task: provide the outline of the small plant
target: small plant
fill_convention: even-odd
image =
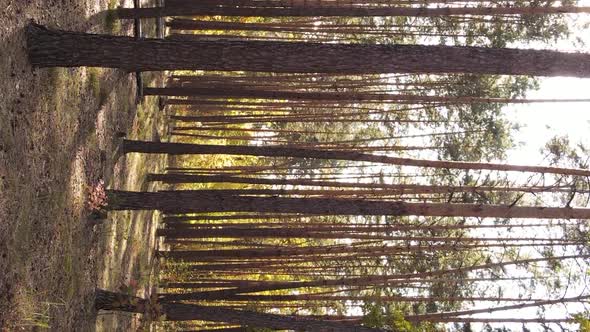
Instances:
[[[59,300],[59,302],[52,302],[44,301],[38,302],[34,300],[33,294],[28,290],[22,294],[21,306],[20,308],[22,317],[16,325],[22,328],[33,328],[34,330],[43,329],[51,329],[51,310],[54,309],[65,306],[66,304],[63,300]]]
[[[98,99],[100,97],[101,89],[99,78],[100,73],[98,68],[88,68],[87,73],[88,71],[88,78],[87,80],[89,89],[91,90],[94,97]]]
[[[123,284],[119,287],[119,291],[122,293],[132,296],[136,294],[138,288],[139,282],[135,279],[130,279],[128,283],[127,284]]]
[[[109,32],[114,33],[120,31],[121,27],[121,25],[116,14],[113,10],[117,8],[117,0],[109,0],[108,7],[109,10],[105,18],[105,24],[106,28]]]
[[[48,329],[51,327],[49,323],[50,318],[48,314],[42,313],[38,313],[34,312],[28,314],[28,317],[24,318],[22,324],[21,322],[20,326],[25,327],[34,327]]]
[[[87,208],[93,213],[91,214],[97,218],[94,219],[104,219],[106,216],[105,208],[108,204],[108,200],[103,180],[100,180],[93,185],[89,187],[88,192],[88,197],[86,202]]]

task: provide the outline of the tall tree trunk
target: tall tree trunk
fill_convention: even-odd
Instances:
[[[109,191],[108,208],[112,210],[160,210],[167,213],[210,212],[254,212],[320,214],[329,215],[382,215],[405,216],[431,216],[500,218],[590,219],[590,209],[584,208],[563,208],[545,207],[471,204],[415,203],[396,201],[379,201],[356,199],[300,198],[258,197],[238,197],[229,195],[201,194],[197,191],[143,192]]]
[[[269,220],[267,219],[281,220],[294,218],[298,219],[303,216],[298,215],[286,214],[288,215],[278,214],[267,215],[261,214],[241,214],[237,215],[233,215],[211,216],[197,216],[171,215],[163,217],[163,223],[179,223],[187,221],[199,221],[230,220]]]
[[[569,6],[559,7],[470,7],[443,8],[389,7],[337,7],[322,7],[319,1],[315,4],[311,1],[304,6],[280,7],[255,7],[203,6],[196,2],[186,2],[159,8],[139,8],[135,9],[123,8],[112,11],[121,19],[130,19],[169,16],[198,16],[211,15],[234,16],[291,17],[307,16],[312,17],[333,16],[356,17],[379,16],[406,16],[431,17],[455,15],[479,15],[483,16],[494,15],[539,15],[569,13],[590,13],[590,8]]]
[[[204,70],[282,72],[286,73],[313,72],[352,74],[405,72],[412,73],[463,73],[590,77],[590,54],[576,53],[565,53],[546,50],[527,50],[469,47],[406,45],[336,44],[321,44],[300,42],[216,41],[166,41],[158,39],[137,39],[130,37],[86,34],[50,29],[30,23],[27,27],[27,39],[29,59],[32,65],[40,67],[64,67],[87,66],[119,68],[131,71],[168,70]]]
[[[524,303],[502,306],[497,306],[488,308],[465,310],[450,312],[419,314],[405,317],[407,320],[414,321],[427,321],[446,318],[455,316],[470,315],[510,310],[517,310],[525,308],[535,307],[572,302],[578,302],[590,298],[589,294],[580,296],[548,300],[536,301],[529,303]]]
[[[362,332],[387,332],[378,328],[372,328],[341,322],[308,318],[301,316],[289,316],[273,314],[261,313],[251,311],[230,309],[218,307],[176,303],[163,303],[166,319],[172,321],[198,320],[236,324],[251,327],[291,330],[314,331]]]
[[[514,297],[474,296],[468,297],[462,297],[458,296],[454,297],[432,296],[390,296],[358,295],[327,295],[305,294],[297,294],[295,295],[236,295],[230,296],[223,300],[232,301],[281,302],[308,301],[358,301],[369,302],[373,301],[382,303],[389,302],[476,302],[517,302],[540,301],[546,301],[534,298],[531,299]]]
[[[316,149],[263,146],[214,145],[178,143],[152,142],[144,141],[123,140],[121,147],[123,153],[135,152],[178,155],[187,154],[221,154],[275,157],[313,158],[370,162],[408,166],[459,169],[470,169],[548,173],[568,175],[590,176],[590,170],[540,166],[529,166],[487,163],[429,160],[402,158],[360,153],[352,151],[337,151]]]
[[[196,305],[175,303],[162,303],[162,310],[166,320],[175,321],[198,320],[236,324],[252,327],[283,329],[293,329],[309,331],[338,331],[361,332],[385,332],[384,330],[325,320],[314,319],[300,316],[286,316],[248,311]],[[96,309],[141,313],[147,308],[148,301],[134,296],[97,289],[95,303]]]
[[[411,278],[433,277],[456,273],[465,273],[471,271],[501,267],[512,265],[546,261],[552,261],[565,259],[588,258],[588,255],[570,255],[568,256],[563,256],[526,259],[508,262],[490,263],[447,270],[416,273],[410,273],[394,275],[381,275],[343,278],[333,279],[321,279],[308,281],[286,282],[279,284],[275,283],[268,286],[260,285],[241,287],[229,289],[178,294],[168,294],[161,296],[168,301],[178,301],[188,299],[223,299],[227,296],[239,294],[289,289],[294,289],[306,287],[352,286],[374,285],[390,282],[388,281],[403,279],[407,281]],[[425,316],[418,316],[417,321],[422,317],[435,317],[436,314],[425,314]]]
[[[438,318],[434,318],[428,319],[429,322],[444,323],[486,323],[490,324],[497,323],[518,323],[522,324],[533,323],[545,324],[558,323],[574,323],[574,319],[572,318],[553,319],[539,318],[482,318],[460,317],[442,317]]]
[[[410,252],[443,251],[448,250],[452,251],[469,250],[478,248],[511,247],[533,247],[537,245],[543,246],[548,245],[563,246],[563,243],[554,243],[549,242],[540,244],[532,243],[511,243],[507,244],[503,243],[481,244],[444,244],[422,245],[395,246],[368,248],[349,248],[329,250],[323,250],[320,248],[314,248],[307,250],[304,246],[303,248],[251,249],[232,249],[220,250],[170,251],[158,252],[158,256],[186,262],[201,262],[216,261],[225,258],[235,259],[238,258],[249,259],[256,258],[275,259],[279,258],[298,259],[305,259],[305,257],[297,257],[304,255],[317,255],[317,257],[308,258],[304,261],[315,261],[332,259],[336,259],[340,261],[355,260],[361,257],[376,257],[394,255],[399,253]],[[447,240],[448,241],[455,239],[463,239],[454,237]],[[407,241],[413,240],[410,236]],[[421,238],[420,241],[426,241]]]
[[[441,193],[445,194],[463,192],[483,192],[487,191],[496,192],[569,192],[573,190],[565,188],[550,186],[509,187],[503,186],[444,186],[409,184],[395,184],[361,183],[296,179],[259,178],[222,175],[169,174],[155,174],[151,173],[146,176],[146,181],[158,181],[169,184],[190,183],[231,183],[264,184],[279,186],[283,185],[304,186],[331,187],[374,188],[374,190],[310,190],[288,189],[246,189],[210,190],[211,193],[222,193],[236,195],[260,195],[264,194],[271,195],[356,195],[368,197],[375,195],[424,194],[433,193]]]
[[[162,88],[152,87],[143,88],[146,95],[180,96],[217,98],[221,97],[226,98],[278,99],[295,100],[333,101],[348,102],[376,102],[383,103],[387,102],[402,103],[428,103],[433,102],[449,104],[494,103],[515,103],[519,104],[532,103],[579,102],[588,102],[590,99],[532,99],[510,98],[481,97],[469,96],[438,96],[403,94],[389,94],[369,92],[317,92],[295,91],[274,91],[255,89],[251,89],[227,86],[229,87],[223,89],[209,88],[177,87],[166,87]]]

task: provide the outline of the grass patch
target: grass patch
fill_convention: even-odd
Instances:
[[[99,99],[101,92],[101,87],[99,79],[100,75],[99,68],[93,67],[87,69],[88,74],[87,84],[88,82],[88,88],[96,99]]]
[[[50,83],[52,86],[56,86],[60,84],[65,78],[65,70],[64,68],[56,67],[49,67],[51,68],[47,68]]]
[[[115,11],[113,11],[117,8],[118,0],[109,0],[108,5],[108,9],[107,13],[105,17],[105,26],[107,30],[111,33],[115,33],[120,32],[121,28],[121,24]]]
[[[46,301],[38,302],[31,290],[26,290],[19,295],[19,305],[20,317],[22,317],[17,325],[18,327],[25,328],[31,328],[36,331],[40,329],[51,329],[51,310],[56,308],[65,306],[65,302],[57,303],[59,302],[48,302]]]
[[[103,74],[102,69],[96,67],[92,67],[87,69],[87,80],[88,88],[91,92],[95,99],[97,99],[99,105],[103,105],[108,101],[109,92],[104,87],[101,83],[101,78]]]

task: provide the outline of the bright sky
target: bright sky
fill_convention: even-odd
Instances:
[[[568,135],[572,144],[581,142],[590,147],[590,102],[581,102],[577,103],[553,103],[515,104],[506,106],[503,111],[508,119],[521,125],[520,131],[514,134],[515,142],[522,142],[519,146],[509,151],[506,163],[529,165],[547,165],[547,161],[542,161],[543,157],[540,150],[548,140],[557,135],[561,136]],[[527,98],[534,99],[590,99],[590,79],[556,77],[540,79],[540,90],[528,92]],[[586,46],[582,49],[571,41],[563,41],[550,45],[513,45],[511,47],[545,49],[549,48],[564,51],[579,51],[590,52],[590,30],[579,29],[584,23],[578,17],[575,22],[578,29],[574,36],[583,38],[586,42]],[[472,317],[503,318],[535,318],[538,307],[518,310],[495,312],[491,314],[481,314]],[[579,304],[568,303],[568,313],[563,306],[547,306],[546,318],[563,318],[582,309]],[[580,287],[572,286],[563,294],[553,294],[542,287],[538,288],[532,295],[538,298],[559,298],[560,296],[573,297],[580,294]],[[518,289],[508,283],[496,282],[496,286],[502,285],[506,297],[514,297],[518,295]],[[525,275],[522,269],[508,267],[507,274],[512,276]],[[493,324],[494,327],[505,326],[510,328],[514,331],[521,331],[521,324]],[[517,230],[511,230],[497,236],[525,236]],[[475,303],[471,308],[482,308],[493,307],[498,304],[488,303]],[[531,331],[542,331],[541,327],[537,324],[527,324]],[[475,331],[479,331],[481,324],[474,324]],[[590,15],[587,15],[586,21],[590,21]],[[516,224],[524,221],[514,220]],[[584,269],[584,265],[579,268]]]
[[[568,135],[572,143],[582,142],[590,143],[590,136],[588,132],[590,128],[590,103],[539,103],[526,105],[516,105],[505,107],[504,111],[508,118],[525,126],[516,135],[515,142],[524,142],[523,146],[519,147],[511,152],[508,159],[509,163],[529,164],[542,161],[539,150],[549,139],[556,135]],[[565,99],[569,98],[590,99],[590,79],[583,79],[563,77],[541,78],[541,86],[539,90],[529,92],[527,98],[556,99]],[[564,40],[548,45],[532,45],[526,47],[545,49],[550,48],[561,51],[567,51],[590,52],[590,15],[570,15],[570,26],[573,33],[570,40]],[[590,0],[582,0],[578,2],[580,6],[590,6]],[[586,45],[581,45],[574,40],[580,38]]]
[[[581,142],[590,147],[590,102],[578,102],[576,103],[552,103],[516,104],[505,106],[503,111],[510,120],[521,125],[520,131],[514,133],[515,142],[520,143],[517,147],[509,151],[506,163],[528,165],[546,165],[540,150],[551,137],[567,135],[570,139],[570,144]],[[540,89],[536,91],[531,91],[527,94],[527,98],[534,99],[590,99],[590,79],[584,79],[559,77],[540,79]],[[590,15],[586,15],[583,20],[579,16],[574,19],[577,30],[573,37],[579,37],[585,40],[586,44],[582,49],[579,44],[568,41],[563,41],[550,45],[510,45],[518,48],[553,49],[563,51],[579,51],[590,52],[590,29],[582,28],[585,20],[590,22]],[[535,318],[538,307],[525,309],[495,312],[491,314],[476,315],[471,317],[504,318]],[[546,306],[545,318],[564,318],[575,312],[583,311],[583,307],[577,303],[568,303],[566,311],[564,306]],[[544,298],[574,297],[580,294],[581,287],[571,285],[564,294],[553,294],[541,286],[533,293],[533,297]],[[505,296],[516,296],[519,290],[509,283],[501,283],[505,291]],[[505,326],[510,328],[514,331],[521,331],[521,324],[491,324],[495,327]],[[510,266],[507,270],[509,275],[516,276],[521,274],[525,271]],[[496,303],[475,303],[471,308],[481,308],[494,307]],[[525,236],[517,230],[511,230],[497,236]],[[542,331],[541,325],[536,324],[527,324],[531,331]],[[474,330],[480,331],[482,324],[473,324]],[[523,220],[512,220],[519,223]],[[530,253],[537,258],[538,254]]]
[[[515,142],[522,143],[509,152],[507,162],[513,164],[523,164],[527,165],[546,164],[540,150],[551,137],[568,135],[572,144],[581,142],[590,147],[590,102],[579,102],[577,103],[546,103],[511,105],[504,108],[504,112],[511,121],[522,125],[520,131],[515,133]],[[533,99],[590,99],[590,79],[584,79],[560,77],[553,78],[541,78],[540,90],[528,92],[527,97]],[[590,52],[590,31],[585,25],[579,16],[574,18],[574,22],[578,29],[575,35],[585,40],[586,44],[582,49],[570,41],[564,41],[554,44],[551,48],[563,51],[579,51]],[[529,310],[499,313],[492,315],[497,317],[504,316],[534,317],[536,311],[532,308]],[[562,308],[557,309],[554,305],[547,313],[546,318],[552,318],[563,317],[565,313]],[[505,324],[515,331],[520,330],[520,324]],[[577,312],[578,305],[568,304],[570,312]],[[575,296],[579,294],[571,288],[566,296]],[[534,331],[541,327],[533,324],[528,326]],[[536,48],[548,48],[545,46],[532,46]],[[586,17],[584,21],[589,22]]]
[[[572,143],[582,142],[590,145],[590,103],[586,102],[578,103],[544,103],[516,105],[505,107],[504,111],[508,118],[523,125],[519,132],[515,134],[515,141],[524,144],[512,150],[509,154],[508,162],[518,164],[529,164],[541,162],[542,157],[539,151],[550,138],[556,135],[568,135]],[[562,99],[569,98],[590,98],[590,79],[582,79],[555,77],[557,78],[542,78],[540,90],[530,92],[527,98],[542,98],[547,99],[558,98]]]

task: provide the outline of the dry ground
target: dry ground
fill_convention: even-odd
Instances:
[[[111,188],[134,190],[146,189],[142,174],[161,168],[165,162],[164,158],[129,155],[113,166],[112,155],[114,138],[118,132],[126,132],[130,137],[150,140],[161,136],[163,122],[153,99],[135,107],[135,77],[121,71],[92,68],[74,68],[34,69],[27,62],[23,28],[31,20],[49,26],[78,31],[132,34],[130,22],[120,23],[100,13],[106,9],[120,4],[131,8],[132,2],[121,3],[104,0],[0,0],[0,279],[0,331],[40,330],[69,331],[127,331],[135,329],[136,320],[131,316],[96,315],[92,303],[95,286],[116,290],[122,286],[137,282],[138,286],[133,291],[141,295],[149,291],[149,283],[154,277],[151,254],[154,244],[153,229],[157,216],[150,213],[111,213],[107,222],[100,224],[89,223],[89,211],[85,204],[88,186],[104,178]],[[160,84],[161,75],[152,73],[145,81]],[[153,30],[153,24],[145,29]]]

